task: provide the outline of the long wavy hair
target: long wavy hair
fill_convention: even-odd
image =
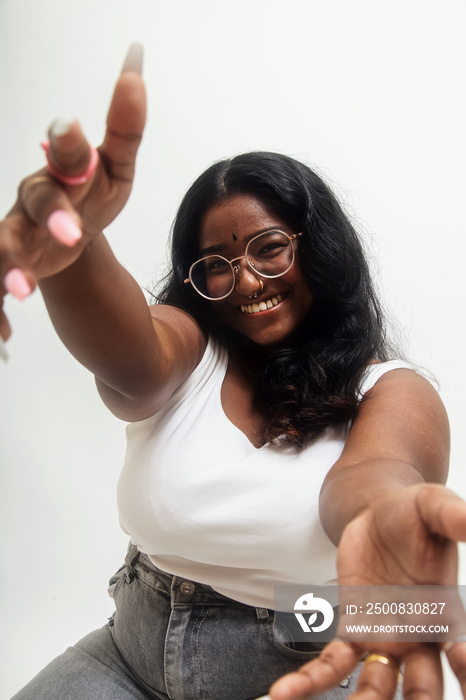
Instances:
[[[363,371],[371,361],[389,359],[381,307],[374,290],[362,245],[350,221],[332,191],[314,171],[302,163],[282,154],[266,152],[252,152],[216,163],[206,170],[192,185],[182,201],[172,229],[171,246],[171,270],[156,297],[158,302],[174,305],[190,313],[207,333],[214,335],[230,352],[242,353],[251,361],[255,354],[251,341],[229,328],[215,312],[215,304],[204,299],[184,282],[191,264],[199,257],[198,236],[204,215],[213,206],[229,196],[243,194],[253,195],[272,213],[288,223],[295,232],[302,232],[298,249],[300,264],[315,301],[308,318],[285,343],[267,355],[267,361],[254,364],[255,399],[266,415],[264,439],[279,444],[291,444],[302,447],[320,435],[330,426],[347,422],[355,417],[360,403],[358,391]]]

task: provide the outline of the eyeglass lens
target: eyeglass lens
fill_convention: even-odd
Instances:
[[[292,265],[294,253],[292,243],[288,235],[280,231],[269,231],[255,237],[248,243],[244,256],[249,266],[261,276],[271,278],[285,274]],[[218,255],[210,255],[193,264],[190,271],[190,279],[195,289],[203,296],[210,299],[218,299],[228,296],[234,288],[235,282],[235,272],[233,267],[239,264],[241,260],[233,261],[233,266],[229,260]]]

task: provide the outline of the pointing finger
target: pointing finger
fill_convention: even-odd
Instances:
[[[142,47],[136,44],[131,47],[115,88],[107,119],[107,128],[103,144],[100,150],[102,158],[111,177],[129,182],[133,180],[136,157],[144,129],[146,116],[146,97],[144,84],[141,76],[142,60]]]

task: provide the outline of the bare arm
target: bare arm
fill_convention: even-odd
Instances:
[[[440,399],[428,382],[409,370],[395,370],[384,375],[369,393],[351,430],[343,453],[328,475],[322,487],[320,505],[321,519],[328,535],[338,546],[337,566],[339,583],[348,586],[408,585],[454,585],[457,580],[457,542],[466,540],[466,503],[442,485],[447,477],[449,449],[448,421]],[[333,687],[350,674],[367,652],[379,654],[393,660],[391,667],[377,662],[363,667],[354,697],[363,700],[391,700],[395,694],[397,679],[396,665],[404,662],[403,697],[441,699],[444,695],[440,658],[441,644],[399,641],[395,637],[390,641],[350,641],[342,614],[336,639],[326,646],[319,658],[302,666],[298,672],[286,675],[277,681],[270,690],[271,700],[305,699]],[[452,646],[446,655],[466,694],[466,643]],[[462,606],[458,607],[458,620],[462,614]]]
[[[107,127],[96,170],[83,184],[71,185],[51,176],[46,168],[25,179],[19,187],[17,202],[0,226],[0,299],[9,291],[23,296],[38,283],[55,328],[70,352],[95,375],[101,396],[115,414],[126,420],[137,420],[155,412],[197,365],[205,346],[203,335],[195,322],[187,314],[175,309],[151,312],[137,283],[115,258],[102,232],[123,208],[131,192],[137,153],[145,124],[146,106],[145,88],[141,76],[141,54],[136,46],[131,52],[115,88],[107,119]],[[77,122],[53,126],[49,132],[50,145],[49,156],[59,175],[74,176],[81,174],[90,160],[90,148]],[[0,333],[6,338],[10,333],[5,315],[0,312]]]
[[[100,395],[112,412],[120,418],[130,421],[142,419],[156,412],[193,370],[202,356],[205,346],[204,337],[196,323],[188,314],[171,307],[149,307],[137,283],[115,258],[104,236],[100,235],[89,244],[75,263],[61,272],[40,281],[39,285],[55,328],[61,339],[74,356],[95,375]]]
[[[448,474],[449,452],[449,425],[445,410],[437,393],[427,380],[410,370],[393,370],[382,376],[363,401],[358,415],[350,431],[342,455],[329,472],[322,487],[320,499],[320,514],[323,525],[330,538],[337,544],[346,525],[379,496],[401,487],[424,482],[445,483]]]

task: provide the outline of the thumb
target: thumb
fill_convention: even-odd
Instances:
[[[419,491],[417,497],[417,501],[420,517],[429,531],[434,534],[448,538],[456,542],[461,541],[466,541],[466,502],[451,490],[440,485],[430,484],[425,484]]]

